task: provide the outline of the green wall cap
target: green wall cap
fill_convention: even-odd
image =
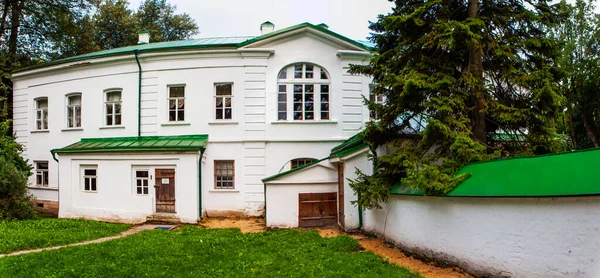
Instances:
[[[341,144],[331,149],[330,157],[342,157],[362,149],[368,146],[360,137],[361,133],[358,133],[347,140]]]
[[[144,29],[143,29],[138,32],[136,33],[139,34],[143,34],[148,33],[150,32]]]
[[[474,163],[464,166],[457,174],[469,172],[473,175],[444,196],[455,197],[544,197],[600,195],[600,181],[598,174],[598,163],[600,159],[600,148],[580,151],[531,157],[521,157]],[[424,195],[423,191],[409,188],[406,184],[398,183],[392,189],[392,194],[401,195]]]
[[[132,137],[98,138],[85,138],[77,142],[63,148],[50,150],[53,153],[85,153],[108,152],[141,152],[164,151],[199,151],[205,149],[208,139],[208,135],[183,135],[181,136],[160,136]]]

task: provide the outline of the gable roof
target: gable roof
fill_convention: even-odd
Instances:
[[[218,48],[227,48],[225,47],[238,48],[243,47],[263,40],[304,28],[310,28],[324,33],[330,35],[366,51],[373,51],[373,44],[366,41],[356,41],[334,32],[321,26],[306,22],[258,36],[245,36],[223,37],[193,39],[177,41],[173,41],[134,45],[95,52],[61,59],[27,67],[14,71],[14,73],[24,72],[28,70],[77,61],[123,55],[132,55],[135,50],[141,53],[146,52],[154,52],[195,49]]]
[[[208,140],[208,135],[184,135],[180,136],[160,136],[132,137],[98,138],[86,138],[65,147],[51,150],[52,153],[85,153],[108,152],[129,152],[152,151],[198,151],[205,148]]]
[[[268,182],[288,175],[305,170],[306,169],[311,168],[328,159],[328,158],[329,157],[314,161],[310,163],[294,168],[290,170],[279,173],[262,179],[263,182]]]
[[[468,164],[461,169],[458,174],[470,172],[471,176],[445,195],[453,197],[541,197],[564,196],[600,195],[600,176],[597,165],[600,160],[600,149],[592,149],[566,153],[554,154],[531,157],[520,157]],[[424,191],[412,189],[400,183],[395,185],[392,190],[392,194],[403,195],[423,195]]]
[[[361,138],[361,133],[358,133],[347,140],[341,144],[333,148],[332,149],[329,158],[336,157],[343,157],[349,154],[351,154],[364,148],[368,146]]]

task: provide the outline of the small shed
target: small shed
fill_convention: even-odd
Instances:
[[[329,162],[328,157],[263,179],[265,187],[266,211],[266,221],[267,227],[291,228],[298,227],[304,228],[315,227],[325,227],[338,225],[338,196],[337,191],[338,179],[336,166]]]

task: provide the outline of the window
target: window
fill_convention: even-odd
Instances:
[[[278,76],[277,113],[277,119],[281,121],[290,119],[297,120],[330,120],[330,81],[327,72],[323,68],[310,64],[295,64],[283,69]],[[287,76],[294,76],[288,80]],[[292,102],[288,105],[288,99]]]
[[[71,95],[67,96],[67,127],[70,128],[74,128],[81,127],[81,94],[74,94],[76,95]]]
[[[36,129],[39,130],[47,130],[48,128],[48,99],[46,98],[40,98],[35,101],[36,105]]]
[[[370,84],[369,87],[369,98],[370,102],[381,105],[383,105],[385,101],[385,96],[382,94],[375,94],[374,92],[374,88],[375,88],[374,84]],[[375,119],[377,118],[375,112],[375,111],[370,110],[370,117],[371,119]]]
[[[215,96],[216,118],[217,120],[228,119],[232,119],[232,84],[215,84]]]
[[[135,177],[136,191],[138,195],[148,195],[149,177],[149,171],[147,170],[136,170],[135,173]]]
[[[215,189],[234,189],[234,160],[224,160],[222,161],[215,161]]]
[[[95,168],[84,168],[83,171],[83,179],[84,183],[83,190],[85,192],[97,192],[97,169]]]
[[[105,124],[108,126],[112,126],[121,125],[121,91],[106,91],[105,111],[106,115],[105,120]]]
[[[185,86],[170,86],[168,88],[169,94],[168,101],[169,121],[175,121],[173,122],[181,121],[185,120],[184,116],[185,100]]]
[[[310,163],[315,161],[317,159],[309,158],[297,158],[299,159],[295,159],[291,160],[291,169],[293,169]]]
[[[48,162],[46,161],[35,162],[36,180],[36,185],[39,186],[48,186],[49,182],[48,181],[49,177],[48,176]]]

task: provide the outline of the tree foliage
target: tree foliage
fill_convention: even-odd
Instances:
[[[543,0],[531,1],[513,0],[499,1],[397,0],[390,14],[380,16],[378,21],[369,25],[372,32],[371,40],[377,45],[378,52],[367,65],[352,65],[351,72],[372,76],[375,84],[373,93],[385,95],[385,104],[379,105],[365,100],[378,117],[378,123],[369,123],[362,136],[373,150],[383,145],[391,150],[373,158],[374,174],[368,178],[361,173],[351,186],[362,195],[358,203],[366,208],[379,207],[378,202],[386,198],[372,198],[368,196],[388,196],[391,187],[401,179],[403,184],[424,190],[426,194],[444,194],[470,175],[456,176],[457,171],[467,163],[527,153],[539,154],[558,151],[561,145],[555,139],[555,120],[559,114],[562,99],[556,80],[562,76],[555,61],[560,47],[556,40],[546,33],[561,20],[559,6]],[[414,123],[426,119],[422,127]],[[499,140],[500,135],[514,140]],[[379,192],[366,194],[365,189]]]

